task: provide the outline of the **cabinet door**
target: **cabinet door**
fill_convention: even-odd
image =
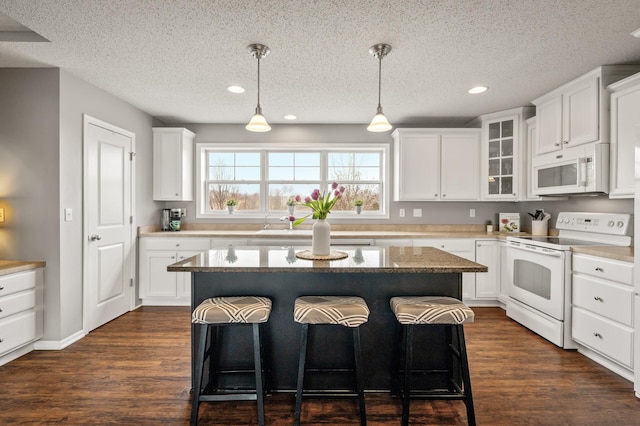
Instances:
[[[482,183],[484,190],[483,195],[485,199],[503,199],[512,200],[517,199],[519,183],[519,145],[520,121],[518,116],[511,116],[500,119],[492,120],[483,123],[484,140],[483,151],[483,170]]]
[[[521,200],[536,200],[540,199],[540,196],[535,195],[533,191],[533,172],[532,161],[534,153],[533,152],[534,146],[537,136],[537,126],[536,117],[533,117],[527,120],[527,132],[526,145],[525,149],[520,150],[524,153],[524,157],[520,163],[524,167],[519,176],[524,180],[522,187],[524,192],[522,195]]]
[[[499,242],[500,250],[500,273],[498,298],[501,302],[507,304],[509,297],[510,279],[512,275],[509,271],[510,265],[507,261],[507,246],[505,242]]]
[[[441,199],[445,201],[452,200],[479,200],[479,176],[480,142],[479,135],[475,134],[443,134],[441,138]]]
[[[599,138],[599,78],[593,77],[575,84],[568,88],[563,97],[563,145],[572,146],[597,141]]]
[[[175,273],[176,275],[177,296],[182,298],[186,298],[190,297],[191,293],[191,280],[192,274],[188,272],[182,272],[180,273]],[[177,253],[177,262],[199,254],[203,251],[182,251]]]
[[[194,134],[185,129],[179,128],[158,128],[153,130],[154,134],[153,141],[153,199],[161,201],[192,201],[193,195],[193,178],[192,174],[193,166],[193,140]]]
[[[177,293],[177,273],[167,271],[167,266],[176,262],[176,253],[163,251],[147,251],[144,256],[144,274],[141,270],[141,281],[140,298],[151,297],[176,297]]]
[[[476,262],[488,267],[488,272],[484,273],[476,273],[475,294],[475,298],[486,298],[495,299],[498,294],[498,290],[500,282],[499,277],[500,244],[496,241],[482,241],[476,241],[476,248],[475,252],[476,258]]]
[[[401,134],[395,142],[395,172],[394,193],[395,201],[420,201],[437,200],[440,196],[440,136],[436,134]]]
[[[535,155],[556,151],[562,149],[562,144],[563,132],[562,127],[563,107],[562,96],[558,95],[543,102],[537,106],[536,110],[537,118],[537,136],[535,148]]]
[[[619,93],[614,93],[611,97],[611,138],[610,190],[609,194],[610,198],[634,198],[634,149],[635,141],[640,139],[640,83],[635,88]]]

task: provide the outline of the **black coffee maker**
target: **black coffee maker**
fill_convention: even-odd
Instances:
[[[182,209],[177,208],[179,209],[171,209],[170,212],[170,224],[169,226],[171,231],[180,231],[181,227]]]

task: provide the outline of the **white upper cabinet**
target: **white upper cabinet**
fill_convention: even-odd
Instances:
[[[447,201],[480,200],[478,179],[479,175],[480,135],[479,129],[396,129],[393,134],[394,142],[394,201],[432,201],[436,200]]]
[[[634,149],[635,141],[640,139],[640,72],[607,87],[611,94],[611,129],[610,152],[610,189],[609,194],[610,198],[634,198]]]
[[[607,85],[630,75],[640,70],[640,66],[634,65],[607,65],[598,68],[532,101],[536,107],[537,125],[537,134],[535,146],[535,155],[543,154],[561,150],[565,147],[569,147],[592,142],[609,142],[609,97],[605,90]]]
[[[481,188],[483,200],[507,200],[516,201],[522,199],[525,194],[526,156],[527,131],[524,121],[533,114],[534,108],[530,107],[522,107],[484,115],[475,119],[471,124],[482,124],[481,171]]]
[[[193,143],[195,134],[185,128],[153,128],[153,199],[157,201],[193,201]]]

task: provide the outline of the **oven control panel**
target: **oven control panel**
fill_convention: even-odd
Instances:
[[[589,232],[613,235],[630,235],[631,215],[627,214],[601,213],[589,213],[567,212],[562,212],[557,215],[556,228],[560,230],[568,230]]]

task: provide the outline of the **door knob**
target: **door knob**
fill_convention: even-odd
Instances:
[[[93,234],[89,236],[89,239],[90,241],[101,240],[102,237],[98,234]]]

